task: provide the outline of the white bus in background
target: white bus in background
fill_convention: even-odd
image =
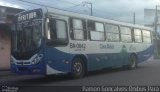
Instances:
[[[135,69],[139,63],[149,60],[153,57],[153,49],[151,28],[146,27],[137,25],[110,20],[102,18],[69,12],[55,9],[48,8],[46,9],[36,9],[23,12],[16,15],[15,29],[12,33],[11,70],[15,72],[21,74],[41,74],[45,75],[58,74],[63,74],[70,73],[72,77],[76,77],[75,78],[84,76],[86,72],[96,70],[98,70],[109,67],[126,66],[131,69]]]

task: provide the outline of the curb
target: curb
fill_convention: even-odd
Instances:
[[[14,73],[9,70],[0,70],[0,78],[1,76],[5,76],[16,75]]]

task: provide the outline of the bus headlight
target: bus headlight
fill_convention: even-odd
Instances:
[[[11,56],[10,59],[10,63],[13,64],[14,64],[16,60],[15,60],[13,56]]]
[[[36,56],[31,63],[34,64],[38,64],[41,60],[43,56],[44,55],[40,54]]]
[[[33,61],[32,60],[32,64],[36,64],[39,63],[38,57],[35,57]]]

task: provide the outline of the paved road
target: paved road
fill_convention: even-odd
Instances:
[[[18,85],[23,86],[21,85],[30,86],[69,86],[85,86],[83,85],[90,86],[98,85],[113,86],[117,85],[119,86],[138,85],[147,85],[156,86],[160,86],[160,60],[153,60],[155,61],[145,62],[139,65],[139,67],[135,70],[127,70],[122,68],[118,68],[110,70],[111,69],[106,70],[91,72],[85,77],[80,79],[70,79],[69,77],[65,76],[52,76],[45,78],[43,76],[35,75],[19,75],[1,76],[0,79],[0,83],[4,85]]]

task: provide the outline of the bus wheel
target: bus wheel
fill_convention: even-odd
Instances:
[[[83,60],[79,58],[75,58],[73,62],[72,67],[71,77],[74,78],[79,78],[83,77],[85,73]]]
[[[135,69],[137,68],[137,60],[136,56],[132,54],[129,58],[129,69],[132,69],[130,70]]]

